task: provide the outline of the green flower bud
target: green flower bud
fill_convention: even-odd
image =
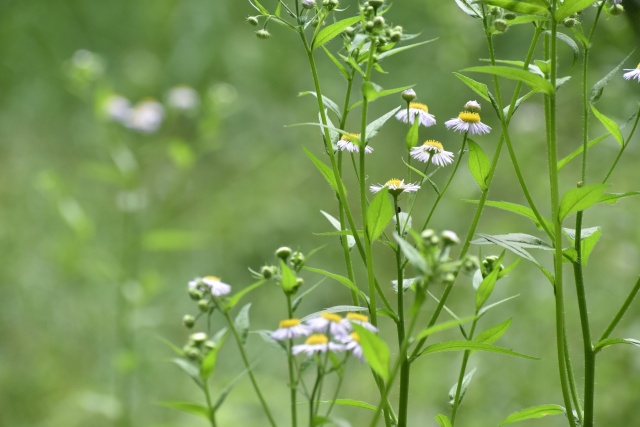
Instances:
[[[460,243],[460,239],[459,238],[455,232],[448,230],[446,230],[441,233],[441,237],[443,241],[444,245],[456,245]]]
[[[374,27],[378,27],[379,28],[385,25],[385,20],[383,16],[376,16],[373,21]]]
[[[374,23],[371,21],[367,21],[365,25],[365,30],[369,32],[369,31],[373,30],[374,26]]]
[[[338,0],[325,0],[324,2],[323,0],[323,4],[328,10],[332,10],[335,9],[338,5],[339,4]]]
[[[518,16],[515,13],[511,12],[506,12],[504,15],[504,19],[509,20],[513,20]]]
[[[292,250],[288,247],[283,246],[283,247],[278,248],[275,253],[276,256],[284,261],[288,259],[292,252]]]
[[[315,7],[315,0],[302,0],[302,7],[305,9],[311,9]]]
[[[209,301],[205,299],[202,299],[198,301],[198,304],[197,304],[200,311],[205,312],[209,310]]]
[[[568,28],[572,28],[573,27],[578,23],[577,19],[573,18],[568,18],[563,21],[563,25]]]
[[[435,231],[431,229],[425,229],[421,234],[421,238],[426,242],[430,240],[434,235],[435,237]]]
[[[304,283],[304,279],[299,277],[296,280],[295,290],[296,290],[301,287]]]
[[[368,2],[373,8],[377,9],[384,4],[384,0],[369,0]]]
[[[353,38],[355,34],[355,29],[352,27],[348,27],[344,32],[345,35],[351,38]]]
[[[255,16],[249,16],[246,18],[246,22],[252,26],[258,26],[259,24],[258,18]]]
[[[199,290],[195,288],[191,288],[193,289],[189,289],[189,295],[192,300],[199,300],[201,299],[203,295],[202,291]]]
[[[190,348],[186,351],[186,355],[189,359],[194,360],[195,360],[199,359],[200,355],[200,351],[198,349],[194,348]]]
[[[417,98],[416,92],[412,89],[408,89],[404,91],[403,91],[401,95],[402,99],[407,102],[410,102]]]
[[[208,340],[204,342],[204,346],[208,352],[209,351],[215,349],[216,345],[215,342],[211,341],[212,340]]]
[[[442,279],[444,284],[450,284],[454,282],[456,278],[456,276],[452,273],[447,273]]]
[[[499,7],[495,7],[493,6],[489,8],[489,14],[494,16],[498,16],[501,14],[501,10]]]
[[[392,31],[390,36],[390,40],[395,43],[399,42],[401,39],[402,34],[398,32],[394,31]]]
[[[614,16],[617,16],[623,13],[624,11],[624,7],[620,4],[613,4],[609,10],[609,13]]]
[[[270,33],[265,29],[261,29],[256,32],[256,36],[261,39],[267,39],[270,37]]]
[[[300,252],[297,251],[292,254],[291,259],[291,263],[296,270],[298,270],[304,265],[305,259],[305,255]]]
[[[193,316],[189,315],[185,315],[182,320],[183,324],[188,328],[192,328],[193,327],[195,323],[195,319]]]
[[[497,31],[502,32],[506,31],[508,27],[506,20],[502,19],[496,19],[493,23],[494,27]]]
[[[266,265],[261,268],[261,273],[262,277],[266,279],[270,279],[273,275],[273,271],[271,266],[266,266]]]
[[[189,340],[196,344],[200,344],[204,343],[207,339],[207,334],[203,332],[198,332],[190,335]]]
[[[474,272],[479,268],[480,264],[479,260],[476,256],[470,255],[469,255],[465,257],[465,258],[462,265],[463,270],[469,274]]]

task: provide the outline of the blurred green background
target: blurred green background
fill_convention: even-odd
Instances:
[[[304,53],[296,36],[273,24],[269,41],[259,40],[244,19],[255,12],[247,2],[194,0],[30,1],[0,1],[0,323],[0,425],[17,427],[121,426],[122,406],[116,391],[124,386],[132,400],[132,425],[160,427],[205,425],[198,419],[158,405],[162,400],[202,400],[192,382],[170,360],[172,352],[163,339],[182,347],[188,333],[181,324],[182,315],[197,310],[186,294],[186,282],[195,276],[215,274],[238,289],[252,282],[249,271],[273,260],[273,250],[283,244],[305,252],[328,243],[308,264],[344,274],[337,239],[313,235],[331,229],[319,209],[337,215],[335,199],[302,151],[301,145],[322,156],[321,140],[317,128],[284,126],[316,120],[316,101],[296,94],[313,88]],[[511,412],[532,405],[561,402],[556,373],[552,290],[543,277],[524,262],[496,291],[495,300],[519,293],[520,297],[485,317],[484,328],[513,316],[513,326],[498,344],[543,358],[538,362],[475,354],[469,367],[478,369],[459,418],[461,426],[494,426]],[[387,88],[412,84],[440,123],[420,136],[441,141],[454,152],[462,140],[441,126],[475,96],[451,74],[488,56],[480,25],[447,0],[396,2],[386,18],[434,42],[391,58],[375,81]],[[601,333],[638,274],[640,205],[633,199],[589,211],[585,226],[602,226],[603,235],[586,270],[594,335]],[[637,391],[640,387],[640,352],[618,346],[601,354],[597,380],[597,422],[606,426],[637,425]],[[145,135],[108,121],[102,109],[110,94],[117,93],[136,103],[150,96],[166,104],[169,89],[182,84],[194,87],[200,98],[199,108],[185,113],[168,108],[159,130]],[[436,413],[448,413],[447,392],[456,379],[461,355],[435,356],[416,363],[412,383],[412,425],[433,425]],[[548,211],[541,97],[536,96],[513,117],[514,144],[534,193]],[[595,38],[589,78],[591,85],[604,76],[638,45],[640,17],[635,16],[603,17]],[[393,120],[376,138],[369,168],[369,183],[380,183],[403,172],[404,126]],[[478,198],[479,192],[469,173],[462,171],[431,225],[465,234],[474,206],[459,200]],[[249,342],[260,381],[269,397],[285,395],[285,358],[253,335]],[[580,144],[580,78],[573,78],[561,91],[560,150],[564,156]],[[606,89],[597,109],[622,123],[635,113],[640,99],[640,84],[615,77]],[[265,425],[246,378],[232,392],[219,415],[221,425]],[[285,313],[284,298],[275,286],[264,286],[253,296],[252,329],[274,329]],[[611,192],[638,191],[638,138],[636,134],[611,181]],[[478,231],[493,234],[518,231],[540,235],[527,221],[488,208]],[[499,58],[522,60],[532,31],[524,25],[495,38]],[[348,292],[328,280],[300,309],[301,316],[334,305],[348,303]],[[501,163],[490,199],[525,203],[506,156]],[[354,363],[343,395],[377,403],[367,369]],[[223,350],[213,389],[218,392],[242,370],[231,341]],[[617,154],[617,144],[609,139],[592,150],[589,175],[599,181]],[[319,61],[326,93],[338,101],[345,87],[340,75],[322,55]],[[462,277],[451,300],[452,307],[467,316],[474,309],[470,278]],[[614,336],[640,338],[640,307],[635,303]],[[394,275],[391,254],[380,244],[375,253],[382,284]],[[573,292],[567,288],[570,339],[576,350],[581,347]],[[371,117],[379,116],[400,104],[400,98],[389,97],[372,104]],[[563,189],[573,188],[579,175],[577,162],[562,170]],[[576,73],[571,51],[562,45],[561,74]],[[426,192],[413,216],[421,224],[434,193]],[[365,412],[337,410],[356,424],[370,418]],[[286,403],[272,398],[278,420],[288,422]],[[498,134],[476,138],[491,155]],[[484,122],[498,129],[498,123],[485,104]],[[622,68],[634,68],[640,57],[637,50]],[[537,425],[562,426],[561,419],[546,419]],[[598,136],[605,131],[594,119],[591,135]],[[76,53],[84,48],[99,57]],[[443,182],[447,174],[439,173],[435,182]],[[310,285],[319,279],[310,275],[305,278]],[[344,1],[352,12],[356,3]]]

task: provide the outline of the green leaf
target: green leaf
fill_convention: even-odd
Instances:
[[[532,91],[548,94],[553,94],[555,90],[551,84],[547,80],[540,76],[524,70],[520,69],[503,66],[481,66],[479,67],[473,67],[465,69],[462,71],[485,73],[523,82],[529,86]]]
[[[235,327],[239,333],[241,341],[241,344],[245,345],[248,335],[250,323],[249,316],[249,311],[252,303],[248,303],[240,309],[234,321]]]
[[[333,101],[329,98],[324,95],[322,95],[322,100],[325,107],[332,111],[340,118],[342,113],[339,106]],[[307,95],[312,95],[317,98],[317,93],[314,91],[303,91],[305,92],[301,92],[297,95],[300,97]]]
[[[327,55],[334,64],[338,69],[343,76],[348,80],[350,79],[350,75],[348,71],[344,65],[324,46],[322,46],[322,48]]]
[[[539,266],[539,262],[527,251],[523,248],[527,248],[532,247],[537,240],[529,240],[529,238],[537,239],[534,237],[523,234],[524,237],[517,236],[521,233],[512,233],[504,235],[489,235],[478,233],[481,238],[473,241],[470,243],[477,244],[496,244],[516,254],[517,255],[530,261]],[[542,245],[535,246],[536,249],[544,249],[549,250],[548,246]]]
[[[199,387],[203,387],[200,375],[199,368],[192,363],[184,359],[180,358],[174,358],[170,360],[177,365],[194,380]]]
[[[608,83],[613,77],[618,76],[618,72],[633,53],[633,51],[626,57],[604,77],[600,80],[592,87],[589,99],[589,103],[594,103],[598,101],[602,95],[605,87]]]
[[[405,240],[401,237],[394,231],[394,238],[398,243],[401,250],[403,254],[411,264],[421,272],[421,273],[426,274],[429,270],[427,263],[418,250]]]
[[[469,150],[468,166],[472,175],[480,187],[482,191],[487,191],[487,186],[486,182],[490,171],[491,165],[488,157],[477,143],[468,138]]]
[[[546,14],[548,11],[548,7],[544,0],[479,0],[476,2],[500,7],[504,9],[519,13],[536,15],[537,14]]]
[[[316,157],[309,151],[303,147],[303,149],[307,155],[311,160],[335,192],[338,193],[338,186],[336,182],[334,173],[332,169]],[[343,188],[344,191],[344,185]]]
[[[482,14],[481,10],[478,5],[467,0],[455,0],[456,3],[461,10],[470,16],[478,19],[482,18]]]
[[[488,89],[486,85],[461,74],[456,72],[452,73],[464,83],[477,94],[490,103],[489,93]]]
[[[347,421],[340,419],[335,418],[328,416],[318,415],[314,415],[311,425],[312,427],[316,427],[325,425],[330,424],[336,427],[352,427]]]
[[[394,55],[401,52],[435,41],[438,38],[433,38],[435,39],[432,39],[413,44],[409,45],[405,45],[401,47],[392,49],[378,54],[378,60],[382,60],[383,59]]]
[[[410,150],[417,145],[419,136],[419,127],[420,121],[415,119],[413,123],[410,127],[407,133],[406,140],[406,146],[407,150]]]
[[[207,407],[194,403],[190,402],[168,401],[158,402],[159,405],[179,410],[197,416],[202,417],[208,420],[209,418],[209,411]]]
[[[449,341],[441,343],[433,344],[425,348],[417,357],[422,355],[442,352],[455,351],[483,351],[497,353],[534,360],[539,360],[539,358],[534,357],[515,352],[509,349],[488,344],[471,341],[455,340],[457,341]]]
[[[565,410],[562,406],[551,404],[547,404],[528,408],[514,413],[510,415],[504,420],[499,424],[500,426],[524,420],[541,418],[550,415],[555,415],[564,414]]]
[[[297,276],[293,271],[287,264],[287,263],[280,259],[281,281],[281,285],[285,293],[288,293],[294,290],[297,285]]]
[[[590,228],[582,229],[581,234],[581,249],[582,265],[587,265],[588,260],[589,256],[599,239],[601,235],[601,231],[600,227],[594,227]],[[571,240],[573,242],[575,242],[575,230],[571,229],[564,228],[563,230]],[[568,252],[568,256],[573,256],[572,261],[575,261],[577,257],[577,252]]]
[[[629,338],[625,339],[615,338],[609,338],[598,342],[594,347],[594,352],[598,352],[607,347],[617,344],[628,344],[640,347],[640,340]]]
[[[339,35],[347,28],[361,21],[361,16],[356,16],[333,23],[324,28],[317,34],[312,43],[312,50],[322,46],[331,40]]]
[[[362,298],[366,301],[368,301],[368,297],[350,280],[346,277],[326,271],[321,269],[309,267],[304,266],[304,269],[312,272],[326,276],[333,279],[337,281],[356,293]]]
[[[584,146],[580,145],[576,150],[559,161],[557,166],[558,172],[568,163],[573,159],[579,155],[584,151]],[[591,140],[587,144],[587,149],[591,148],[594,145],[600,142],[611,135],[607,133]]]
[[[465,395],[469,385],[476,371],[476,367],[474,369],[464,376],[462,381],[460,394],[459,397],[458,404],[461,403]],[[450,388],[448,396],[450,405],[454,405],[456,396],[458,389],[458,381]]]
[[[589,185],[569,190],[562,198],[559,208],[558,216],[558,220],[562,222],[566,217],[579,211],[583,211],[600,201],[607,186],[606,184],[598,184],[594,185]]]
[[[528,207],[514,203],[509,202],[495,201],[489,201],[485,202],[486,207],[487,206],[493,207],[520,215],[530,219],[539,229],[543,229],[543,228],[533,212],[533,210]],[[542,219],[544,222],[548,230],[553,230],[553,224],[547,219],[543,217]],[[464,200],[472,203],[478,203],[478,200]]]
[[[635,192],[617,193],[607,193],[603,194],[602,199],[601,197],[600,203],[603,203],[614,204],[619,200],[623,198],[631,197],[635,196],[640,195],[640,192],[634,191]]]
[[[254,283],[238,292],[229,299],[226,304],[226,310],[229,310],[235,306],[240,300],[242,298],[254,290],[266,283],[267,283],[267,280],[260,280]]]
[[[563,4],[556,10],[555,14],[555,18],[558,22],[563,20],[571,15],[580,11],[588,7],[593,4],[593,0],[565,0]]]
[[[590,105],[591,109],[594,114],[598,119],[605,127],[610,134],[616,139],[621,147],[623,146],[624,142],[624,137],[623,137],[619,127],[613,120],[602,114],[591,104]]]
[[[206,382],[213,374],[215,370],[215,367],[219,350],[225,342],[228,332],[226,329],[221,338],[215,343],[215,347],[209,351],[202,361],[200,367],[200,374],[203,382]]]
[[[246,369],[234,378],[221,392],[213,405],[214,411],[216,411],[223,405],[224,401],[230,392],[237,383],[243,376],[250,371]]]
[[[453,328],[469,321],[475,320],[476,316],[470,316],[468,317],[454,320],[441,323],[425,329],[418,334],[415,338],[416,340],[420,340],[438,332]]]
[[[500,271],[499,267],[501,263],[504,256],[504,250],[495,264],[495,268],[485,277],[478,287],[475,298],[475,307],[477,312],[481,308],[488,299],[492,293]]]
[[[520,295],[515,295],[510,297],[509,297],[484,307],[478,312],[478,318],[482,317],[486,312],[505,302],[506,302],[519,296]]]
[[[317,317],[326,312],[329,313],[357,312],[368,311],[368,308],[364,307],[348,305],[341,305],[339,306],[334,306],[321,311],[315,312],[308,315],[300,319],[302,323],[303,322],[312,318]]]
[[[359,337],[365,359],[373,371],[375,372],[386,381],[389,379],[389,370],[390,352],[386,343],[378,336],[360,325],[353,323],[352,326]]]
[[[577,60],[579,56],[580,51],[578,46],[572,38],[566,34],[561,32],[557,32],[556,37],[563,42],[572,50],[573,54],[573,61],[572,65],[574,65]]]
[[[392,110],[386,113],[369,124],[366,128],[365,133],[366,133],[365,137],[367,142],[377,134],[379,130],[390,118],[394,116],[401,107],[397,107]]]
[[[438,414],[435,418],[435,419],[438,423],[440,427],[452,427],[452,425],[448,417],[447,416],[442,414]]]
[[[377,406],[370,404],[366,402],[352,399],[334,399],[336,400],[320,401],[316,403],[329,404],[329,405],[333,404],[347,406],[356,407],[366,409],[373,411],[377,411]]]
[[[394,215],[393,206],[388,196],[388,187],[383,187],[374,197],[369,206],[367,212],[367,231],[370,241],[375,241],[382,233]]]
[[[497,325],[482,332],[475,337],[474,341],[483,343],[492,344],[500,338],[507,330],[511,326],[512,319],[507,319],[507,320]]]

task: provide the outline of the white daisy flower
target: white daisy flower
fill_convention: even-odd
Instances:
[[[344,350],[352,353],[355,357],[364,362],[364,357],[359,335],[355,332],[353,332],[343,341],[344,345]]]
[[[399,194],[403,192],[415,192],[420,189],[420,185],[411,183],[405,184],[403,180],[396,179],[392,179],[381,185],[370,185],[370,191],[377,193],[385,187],[388,187],[391,194]]]
[[[225,283],[221,282],[220,278],[213,276],[206,276],[200,279],[201,282],[208,287],[212,295],[218,297],[223,296],[229,294],[231,290],[231,286]]]
[[[350,325],[353,323],[360,325],[366,329],[377,333],[378,329],[374,325],[369,322],[368,316],[358,313],[348,313],[342,321],[343,326],[349,331],[353,330],[353,327]]]
[[[304,344],[296,345],[292,347],[292,352],[294,356],[304,352],[307,356],[311,356],[315,354],[328,352],[328,350],[335,352],[344,350],[346,346],[334,342],[330,342],[327,336],[323,334],[313,334],[307,338]]]
[[[182,85],[181,86],[177,86],[169,90],[167,97],[167,102],[170,107],[179,110],[190,110],[196,108],[199,103],[199,97],[197,92],[192,87]]]
[[[164,107],[158,102],[152,99],[148,99],[139,103],[131,110],[126,119],[125,124],[128,127],[142,133],[153,133],[159,128],[164,118]]]
[[[454,131],[467,132],[473,135],[476,134],[485,134],[490,132],[491,128],[480,121],[480,115],[476,112],[464,111],[459,114],[457,118],[451,119],[444,123],[448,130],[453,128]]]
[[[419,123],[424,126],[427,127],[434,125],[436,122],[435,117],[431,114],[429,114],[427,105],[421,103],[413,102],[409,102],[409,109],[403,108],[397,113],[395,117],[399,120],[405,123],[409,121],[412,125],[416,117],[418,117]]]
[[[302,325],[299,319],[295,318],[291,319],[284,320],[279,323],[279,328],[271,334],[271,337],[276,340],[281,341],[300,337],[301,336],[308,336],[311,332],[311,328],[305,325]]]
[[[343,337],[349,333],[342,323],[342,317],[334,313],[324,312],[319,316],[306,321],[307,326],[311,328],[315,332],[320,332],[337,337]]]
[[[411,157],[422,162],[427,162],[430,160],[435,165],[442,167],[452,163],[454,155],[453,153],[445,150],[440,142],[433,140],[427,140],[423,145],[412,148],[410,152]]]
[[[636,78],[640,83],[640,65],[639,63],[636,69],[624,69],[624,71],[630,71],[624,74],[623,73],[623,77],[627,80],[630,80]]]
[[[347,151],[353,153],[358,153],[359,151],[360,139],[359,141],[360,134],[349,133],[351,134],[343,134],[341,138],[337,143],[337,147],[342,151]],[[373,152],[373,148],[367,145],[365,148],[365,153],[369,153]]]
[[[130,113],[131,108],[131,104],[129,100],[123,96],[117,95],[110,95],[105,101],[103,107],[105,113],[109,119],[117,122],[124,123]]]

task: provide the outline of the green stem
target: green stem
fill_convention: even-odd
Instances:
[[[205,397],[208,409],[209,416],[208,418],[212,427],[217,427],[217,424],[215,418],[215,412],[211,399],[209,388],[207,383],[205,383],[202,388],[205,395]]]
[[[289,377],[291,422],[292,427],[297,427],[297,379],[295,373],[295,360],[292,352],[293,340],[289,339],[287,342],[287,351],[288,371]],[[290,293],[286,295],[287,300],[288,318],[292,319],[294,316]]]
[[[277,427],[277,426],[269,408],[261,392],[244,348],[241,337],[240,337],[233,320],[226,310],[221,310],[233,335],[240,353],[243,362],[247,370],[251,382],[255,392],[260,402],[264,412],[269,421],[269,424],[273,427]]]
[[[451,426],[454,427],[458,409],[461,402],[461,397],[464,378],[466,373],[466,369],[471,352],[467,349],[464,353],[459,374],[456,391],[452,407],[451,420]],[[470,342],[473,338],[478,319],[478,312],[476,311],[474,320],[473,320],[468,339]]]

